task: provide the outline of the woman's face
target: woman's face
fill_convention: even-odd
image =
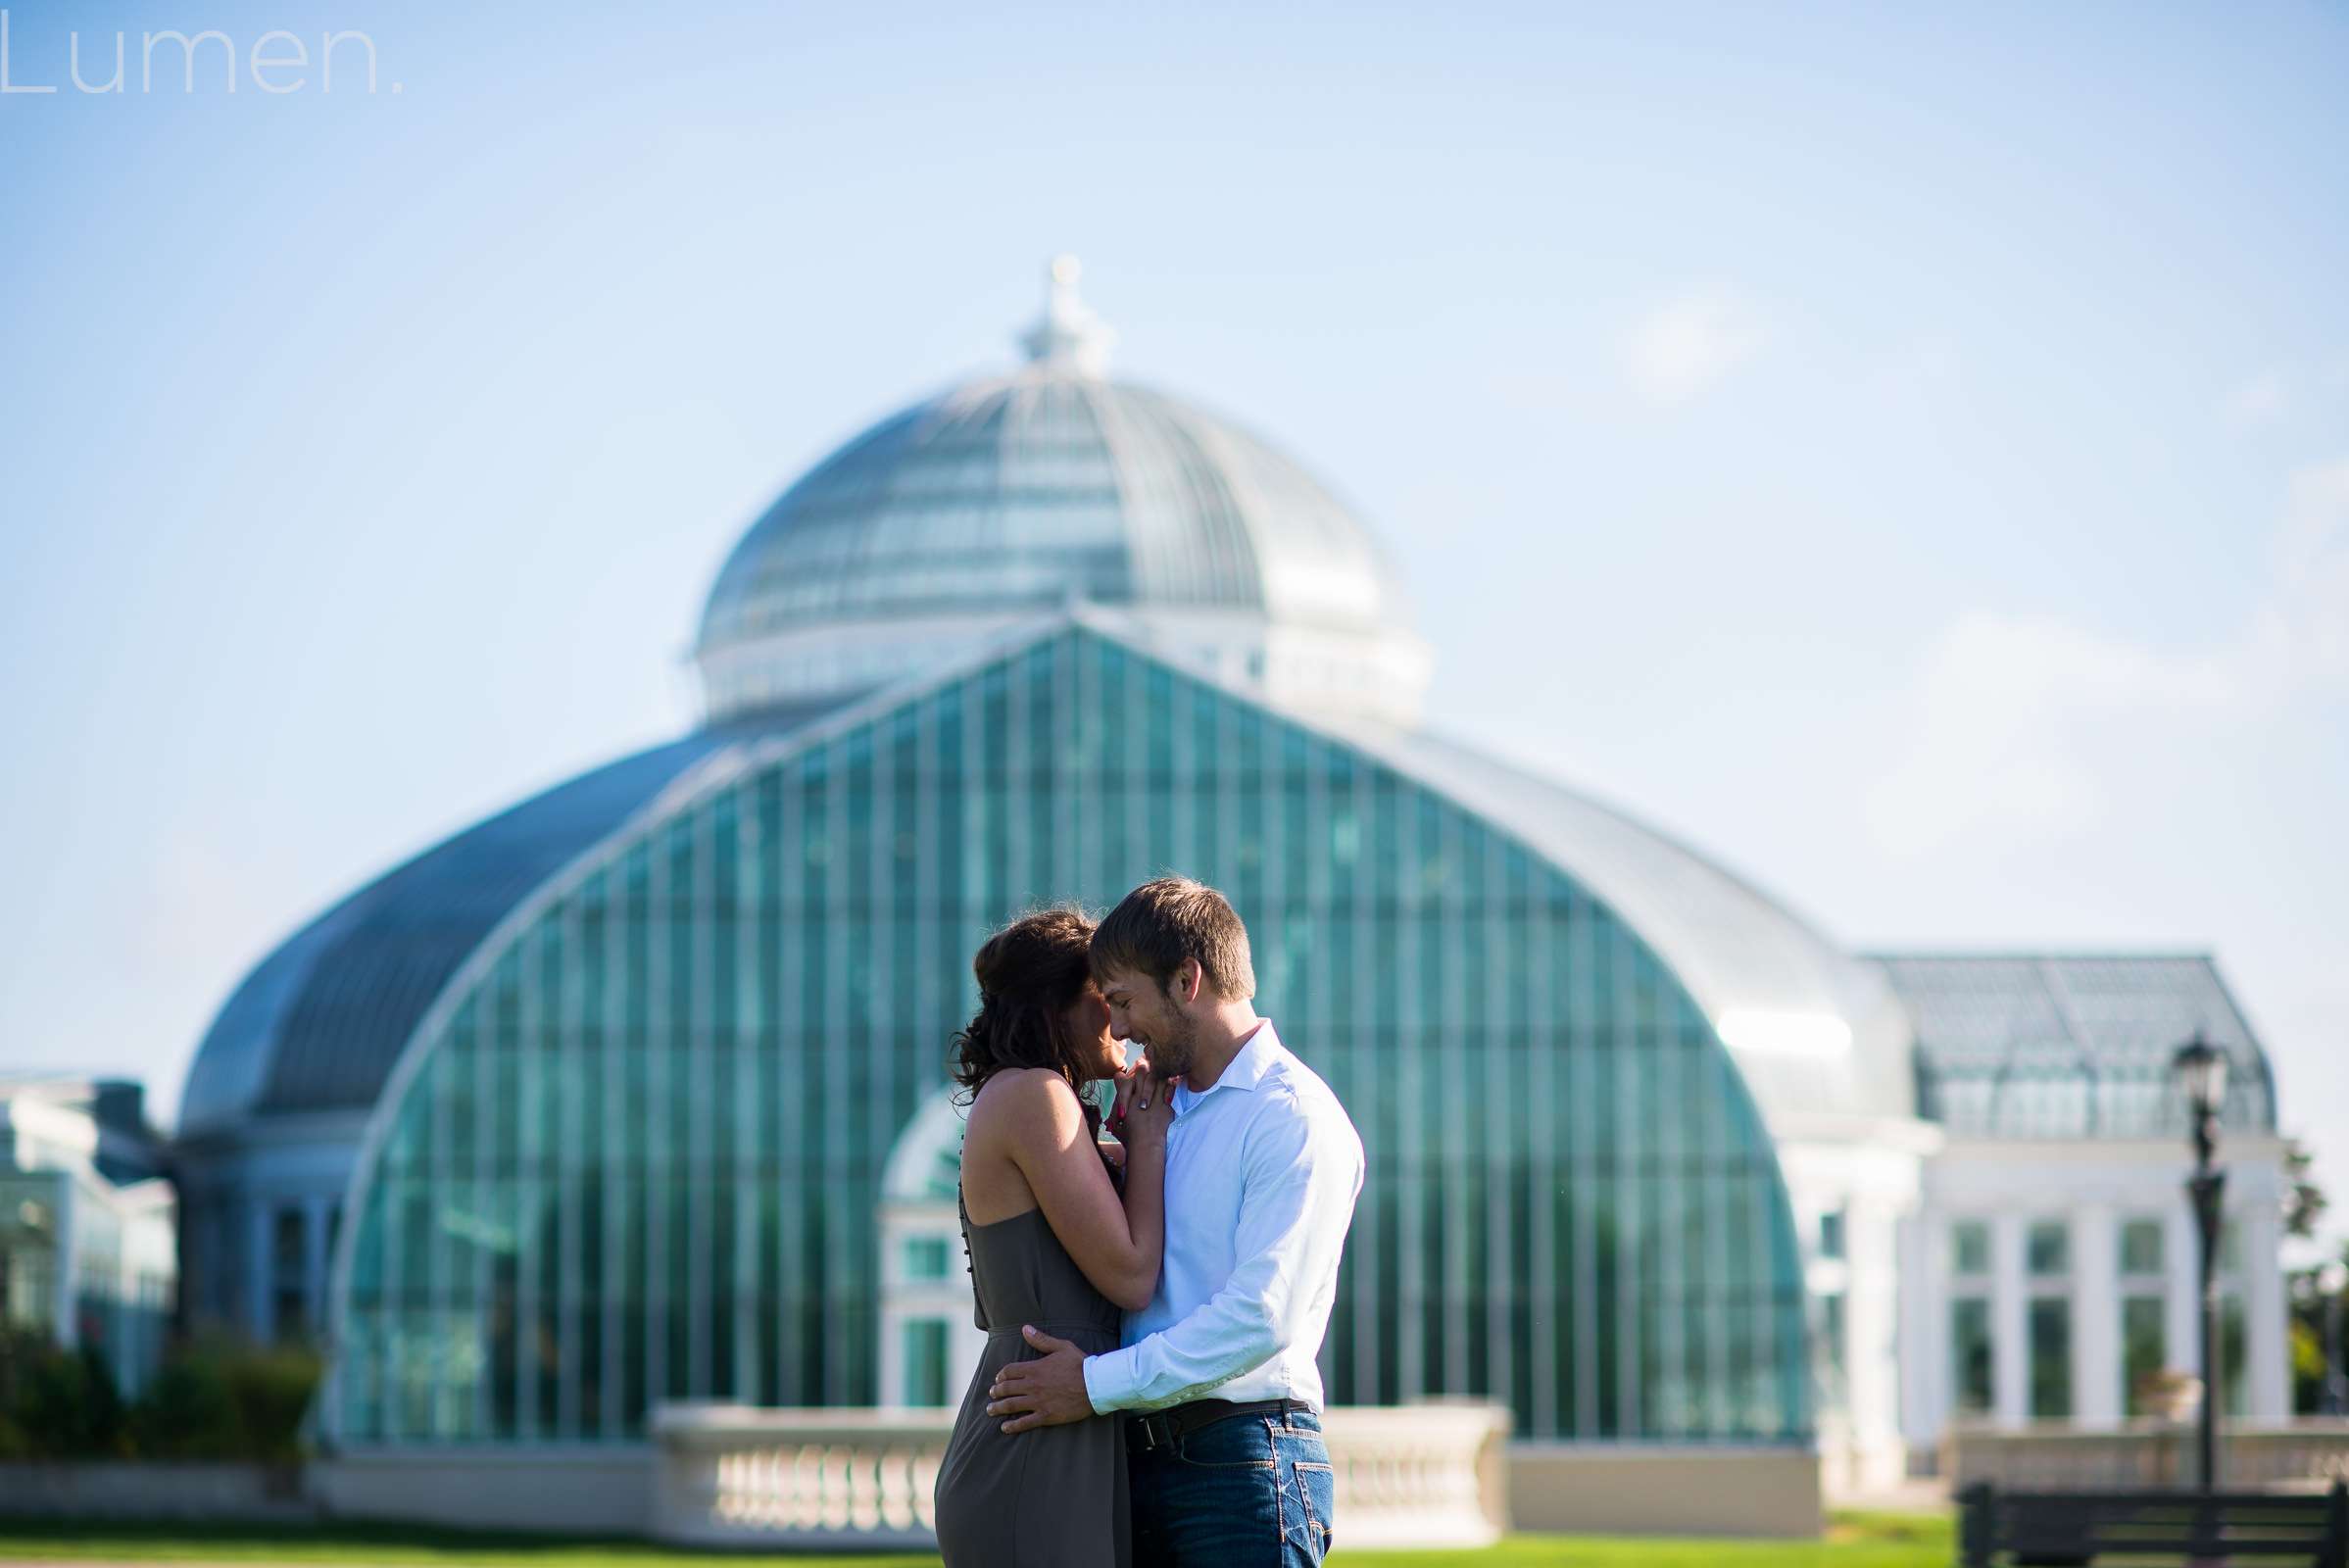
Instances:
[[[1110,1010],[1098,989],[1089,983],[1084,992],[1068,1008],[1065,1015],[1071,1039],[1077,1043],[1086,1066],[1087,1076],[1093,1079],[1108,1079],[1125,1069],[1128,1052],[1123,1043],[1110,1037]]]

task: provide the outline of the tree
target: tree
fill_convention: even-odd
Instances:
[[[2283,1161],[2284,1189],[2282,1220],[2285,1234],[2290,1238],[2313,1239],[2318,1224],[2329,1206],[2327,1198],[2310,1178],[2314,1156],[2297,1138],[2287,1141]]]

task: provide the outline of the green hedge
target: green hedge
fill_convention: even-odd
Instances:
[[[123,1400],[103,1359],[89,1349],[66,1350],[38,1334],[0,1332],[0,1459],[134,1458],[288,1461],[302,1457],[302,1421],[318,1382],[320,1359],[307,1348],[262,1348],[229,1341],[203,1341],[177,1348],[136,1401]]]

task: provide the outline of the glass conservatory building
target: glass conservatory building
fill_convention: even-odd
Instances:
[[[824,1405],[953,1401],[968,1357],[951,1218],[954,1115],[943,1107],[947,1040],[976,1005],[967,957],[991,927],[1046,901],[1106,906],[1141,879],[1175,869],[1226,890],[1251,930],[1261,1010],[1347,1103],[1370,1158],[1323,1362],[1333,1400],[1360,1405],[1466,1396],[1507,1403],[1521,1438],[1567,1443],[1834,1444],[1899,1461],[1904,1369],[1901,1262],[1942,1132],[1920,1112],[1914,1032],[1895,971],[1838,951],[1744,882],[1615,811],[1417,728],[1429,658],[1392,572],[1349,513],[1271,448],[1185,405],[1103,377],[1104,335],[1060,274],[1023,369],[959,386],[883,421],[818,465],[751,528],[717,577],[698,643],[709,715],[696,734],[586,775],[468,830],[350,897],[263,962],[221,1010],[190,1075],[179,1143],[185,1301],[197,1321],[325,1336],[333,1355],[320,1431],[342,1448],[637,1443],[664,1399]]]

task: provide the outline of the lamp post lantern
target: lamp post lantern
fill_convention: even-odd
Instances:
[[[2220,1366],[2217,1267],[2226,1174],[2214,1166],[2217,1126],[2225,1101],[2228,1062],[2226,1052],[2212,1046],[2199,1031],[2176,1053],[2172,1068],[2191,1114],[2195,1169],[2187,1185],[2198,1227],[2200,1243],[2200,1348],[2202,1391],[2198,1439],[2198,1477],[2200,1490],[2207,1494],[2216,1489],[2216,1423]]]

